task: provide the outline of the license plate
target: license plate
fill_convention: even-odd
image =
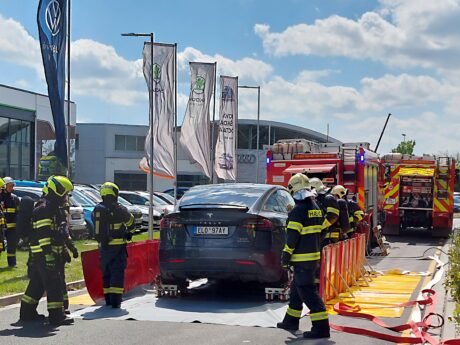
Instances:
[[[199,235],[228,235],[228,227],[205,226],[204,226],[197,226],[194,230],[194,234]]]

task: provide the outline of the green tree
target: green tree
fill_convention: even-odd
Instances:
[[[399,144],[398,145],[396,148],[392,149],[392,153],[410,154],[411,155],[413,154],[414,148],[416,144],[415,140],[410,140],[408,141],[404,141]]]

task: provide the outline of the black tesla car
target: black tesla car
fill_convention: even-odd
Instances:
[[[288,212],[294,205],[294,201],[286,189],[281,186],[257,184],[233,183],[196,186],[187,191],[181,199],[175,212],[165,215],[160,224],[160,270],[163,283],[186,286],[188,279],[206,278],[219,281],[253,282],[273,285],[285,283],[286,277],[280,266],[280,257],[285,241],[285,229]]]

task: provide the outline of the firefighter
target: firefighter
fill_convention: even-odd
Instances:
[[[6,222],[1,203],[0,206],[0,257],[1,255],[1,254],[4,250],[4,233],[6,226]],[[4,182],[2,178],[0,178],[0,191],[2,190],[4,186]]]
[[[345,200],[348,190],[341,185],[337,185],[332,188],[331,193],[336,199],[339,207],[339,216],[338,220],[333,227],[333,231],[339,234],[339,240],[343,240],[348,238],[347,232],[348,233],[350,229],[349,214],[347,203],[347,201]]]
[[[309,308],[312,325],[311,330],[303,333],[304,339],[330,338],[330,331],[327,312],[315,285],[315,274],[320,261],[320,239],[322,230],[323,214],[321,210],[314,200],[308,177],[299,173],[290,178],[288,189],[295,200],[295,208],[289,213],[286,234],[286,243],[281,255],[282,268],[290,270],[293,265],[293,276],[289,306],[282,322],[277,324],[278,328],[294,331],[298,331],[303,302]]]
[[[132,232],[134,229],[134,218],[124,206],[118,203],[118,199],[119,189],[117,185],[111,182],[106,182],[101,186],[100,193],[103,202],[97,204],[92,214],[92,218],[95,226],[95,238],[99,242],[100,250],[100,262],[103,279],[103,288],[106,305],[110,305],[114,308],[120,308],[122,300],[122,296],[124,288],[124,271],[127,265],[127,250],[126,245],[132,238]]]
[[[350,230],[347,232],[347,236],[350,237],[352,236],[354,232],[356,232],[358,224],[364,219],[364,213],[361,209],[357,202],[352,198],[347,200],[347,204],[349,215]]]
[[[6,222],[6,228],[5,235],[7,246],[7,261],[9,267],[16,267],[16,251],[18,243],[18,235],[16,229],[16,221],[19,204],[19,198],[13,193],[15,184],[13,178],[9,177],[4,177],[3,180],[5,185],[2,191],[0,199],[2,206],[4,215]]]
[[[67,201],[61,209],[60,207],[59,232],[58,253],[60,254],[59,259],[57,264],[59,269],[61,286],[63,295],[63,302],[64,310],[65,314],[70,314],[69,307],[69,301],[66,281],[65,274],[65,264],[71,262],[71,258],[68,251],[71,252],[74,259],[78,258],[79,254],[70,235],[69,230],[67,219],[67,215],[69,208],[68,202]]]
[[[337,222],[340,213],[338,203],[334,196],[328,193],[331,190],[325,186],[319,178],[314,177],[310,179],[310,183],[312,188],[317,193],[316,200],[318,205],[322,210],[325,217],[323,222],[324,236],[321,243],[321,248],[328,244],[338,241],[339,237],[339,233],[335,232],[329,232],[332,230],[332,226]]]
[[[39,300],[45,291],[47,296],[47,307],[49,314],[49,323],[56,326],[63,325],[68,325],[73,323],[73,319],[66,317],[63,306],[63,297],[62,284],[59,263],[61,259],[61,255],[60,251],[62,238],[59,229],[62,213],[60,209],[65,202],[67,194],[73,189],[72,183],[67,177],[61,176],[53,176],[48,179],[47,184],[44,188],[44,197],[38,201],[32,213],[33,231],[30,237],[30,254],[28,274],[30,281],[21,301],[20,316],[20,321],[28,321],[39,320],[44,317],[38,314],[36,310]]]

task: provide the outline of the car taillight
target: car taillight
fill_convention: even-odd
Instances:
[[[160,222],[160,229],[176,229],[183,228],[184,225],[180,222],[179,221],[178,219],[170,218],[163,217]]]
[[[248,230],[270,230],[274,227],[271,221],[267,219],[262,217],[257,217],[259,218],[254,218],[248,219],[243,222],[242,227]]]

